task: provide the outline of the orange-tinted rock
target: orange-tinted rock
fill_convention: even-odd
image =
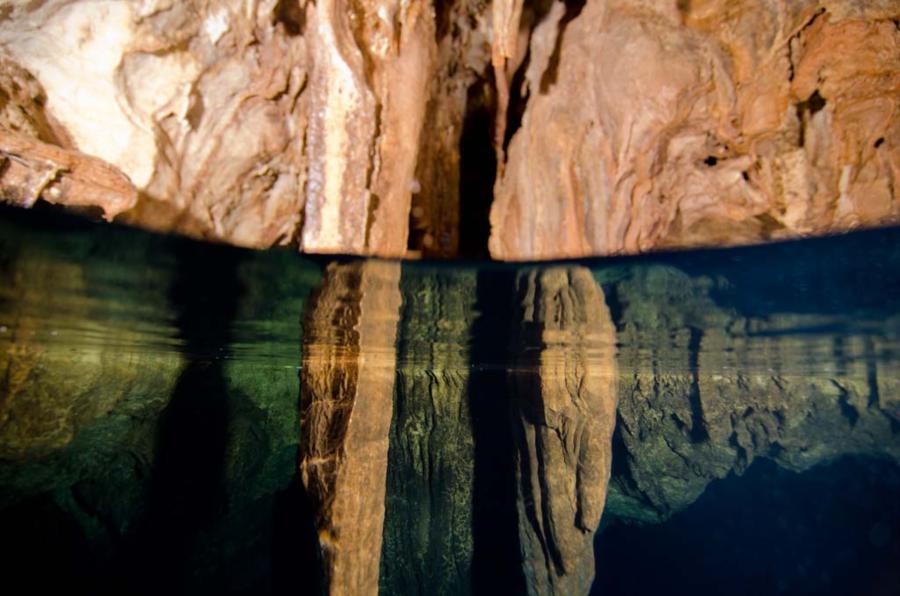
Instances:
[[[502,259],[534,259],[641,252],[658,248],[737,244],[831,232],[900,221],[895,185],[900,169],[900,125],[895,108],[900,98],[900,8],[891,0],[664,1],[589,0],[585,3],[460,0],[435,4],[422,0],[261,0],[249,6],[238,0],[120,2],[116,0],[49,0],[9,5],[0,22],[0,49],[14,77],[29,81],[20,92],[0,94],[0,124],[99,158],[122,171],[140,193],[137,205],[120,216],[124,222],[247,246],[297,245],[301,251],[402,256],[409,250],[443,257],[483,254],[483,229],[491,225],[490,255]],[[462,170],[467,161],[481,165],[471,169],[479,184],[470,186]],[[465,136],[470,126],[484,133]]]
[[[356,262],[329,266],[322,286],[313,298],[305,320],[301,376],[301,476],[314,507],[329,594],[377,594],[384,514],[389,435],[392,417],[395,365],[395,339],[401,301],[399,287],[400,267],[398,263]]]
[[[328,1],[315,4],[293,0],[267,0],[248,6],[236,0],[182,3],[163,0],[140,2],[54,0],[11,7],[0,26],[0,47],[34,76],[47,94],[46,109],[79,150],[110,162],[125,173],[141,193],[141,202],[122,219],[141,225],[258,248],[296,242],[303,251],[398,255],[405,253],[410,197],[434,46],[433,17],[430,5],[423,1],[409,3]]]
[[[510,141],[506,164],[496,182],[490,247],[492,255],[506,260],[639,252],[661,247],[736,244],[842,230],[859,225],[877,225],[900,220],[894,185],[900,156],[900,120],[895,112],[900,93],[900,33],[892,20],[900,16],[896,3],[809,2],[740,2],[639,3],[590,1],[565,28],[545,22],[534,28],[525,78],[527,103],[521,125]]]
[[[57,146],[41,142],[32,137],[0,130],[0,162],[2,166],[0,173],[0,200],[29,208],[38,199],[71,207],[100,207],[107,221],[133,207],[137,200],[137,192],[128,179],[120,171],[99,159],[74,151],[65,150]]]

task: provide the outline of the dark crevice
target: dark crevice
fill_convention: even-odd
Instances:
[[[433,5],[435,20],[435,39],[438,43],[449,33],[452,22],[451,16],[453,12],[454,3],[453,0],[435,0]]]
[[[158,422],[155,455],[146,511],[125,549],[123,565],[115,567],[128,574],[122,583],[128,593],[157,594],[190,584],[189,563],[197,554],[195,545],[227,509],[225,486],[225,460],[231,412],[227,399],[228,392],[220,357],[227,356],[231,329],[242,287],[237,278],[237,268],[241,253],[237,250],[199,251],[194,243],[182,240],[176,250],[178,268],[170,297],[188,361]]]
[[[540,93],[545,94],[557,82],[562,40],[569,23],[579,16],[586,4],[586,0],[565,0],[566,10],[558,25],[559,30],[555,42],[554,48],[549,60],[547,67],[541,77],[540,86]]]
[[[305,14],[304,7],[296,0],[279,0],[274,12],[275,16],[275,22],[282,24],[286,32],[292,36],[298,36],[303,34],[305,29]]]
[[[799,130],[798,147],[804,147],[806,140],[806,129],[809,119],[824,108],[827,103],[826,99],[820,95],[818,88],[805,100],[800,102],[796,106],[797,115],[799,122]]]
[[[380,203],[380,196],[371,191],[379,149],[378,147],[382,124],[381,119],[382,106],[380,102],[376,102],[374,113],[374,131],[366,175],[366,180],[365,184],[370,194],[367,206],[367,212],[364,245],[367,249],[370,245],[371,233],[372,227],[375,221]]]
[[[496,102],[492,77],[489,71],[487,77],[479,79],[468,88],[466,112],[459,148],[459,258],[489,258],[488,243],[490,232],[490,211],[497,168],[497,160],[493,145],[492,132],[494,128],[493,118]]]
[[[608,310],[615,329],[618,331],[622,331],[624,327],[623,314],[623,306],[618,292],[619,284],[604,284],[602,288]]]
[[[867,407],[880,407],[880,395],[878,383],[877,362],[877,358],[871,336],[864,339],[864,355],[866,366],[866,371],[867,383],[869,392]]]
[[[710,167],[716,166],[718,162],[718,158],[710,155],[706,158],[703,161],[704,164]]]
[[[471,373],[467,389],[474,437],[473,528],[472,588],[475,593],[503,593],[518,594],[526,592],[522,569],[517,516],[517,493],[515,477],[515,446],[511,423],[507,372],[503,367],[491,366],[509,350],[512,320],[511,300],[514,293],[515,282],[512,272],[482,271],[478,274],[476,310],[479,314],[472,326]]]
[[[838,404],[841,412],[844,417],[848,419],[851,428],[855,427],[860,415],[855,406],[850,401],[850,395],[848,390],[832,379],[832,384],[836,387],[839,393]]]
[[[503,154],[506,156],[511,139],[520,128],[529,97],[529,91],[525,83],[525,75],[530,62],[531,54],[529,49],[522,64],[513,77],[510,87],[510,94],[509,103],[507,107],[507,121],[504,133],[503,148]]]

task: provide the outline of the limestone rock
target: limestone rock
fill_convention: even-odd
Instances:
[[[136,205],[98,197],[94,205],[124,222],[257,248],[286,244],[307,252],[433,256],[481,255],[489,218],[491,256],[514,260],[643,252],[659,248],[741,244],[900,222],[895,184],[900,168],[900,126],[895,108],[900,92],[897,2],[840,0],[655,1],[591,0],[584,3],[463,0],[435,4],[420,0],[282,0],[122,1],[50,0],[7,4],[0,19],[0,126],[104,161],[125,174],[139,193]]]
[[[588,594],[594,575],[593,539],[604,508],[612,458],[611,439],[616,420],[617,382],[615,355],[615,329],[602,294],[588,269],[581,267],[552,267],[520,272],[517,283],[518,339],[516,352],[520,354],[510,375],[513,407],[513,423],[517,446],[517,470],[519,533],[527,589],[530,594]]]
[[[106,219],[111,220],[117,215],[135,206],[138,194],[126,176],[103,161],[78,152],[65,150],[54,145],[43,143],[28,136],[0,130],[0,162],[3,168],[0,174],[0,200],[29,208],[39,199],[72,207],[100,207]]]
[[[469,338],[475,314],[476,271],[464,269],[452,272],[413,267],[405,268],[401,286],[404,304],[398,332],[397,369],[394,400],[394,418],[391,425],[383,554],[381,561],[380,593],[391,594],[413,593],[424,589],[430,594],[472,594],[474,446],[470,400],[479,398],[470,394],[471,383]]]
[[[314,507],[320,547],[323,553],[327,591],[331,594],[376,594],[378,589],[380,556],[383,531],[389,438],[393,409],[395,358],[394,344],[400,307],[399,263],[375,262],[332,263],[327,269],[322,286],[312,299],[305,318],[303,359],[301,373],[301,399],[300,474]]]
[[[506,164],[499,167],[491,216],[491,255],[503,259],[552,258],[639,252],[661,247],[736,244],[830,232],[899,221],[900,212],[894,187],[900,157],[900,125],[895,108],[900,98],[900,35],[895,24],[900,11],[894,2],[858,3],[846,1],[640,2],[589,0],[580,11],[534,27],[519,95],[525,103],[524,115],[509,144]]]
[[[372,253],[400,256],[405,252],[410,193],[434,45],[432,9],[426,2],[322,2],[317,4],[287,0],[266,0],[249,5],[235,0],[182,3],[165,0],[146,2],[58,0],[10,6],[0,27],[0,46],[44,87],[47,114],[60,124],[75,149],[103,159],[122,170],[141,193],[141,202],[122,219],[146,226],[257,247],[297,242],[304,251]]]
[[[756,458],[769,458],[782,467],[799,472],[848,454],[888,457],[900,462],[900,445],[895,438],[897,423],[892,359],[878,357],[890,348],[891,340],[874,336],[805,336],[802,331],[837,325],[827,314],[770,312],[766,315],[742,313],[722,299],[713,300],[712,291],[723,286],[703,277],[692,278],[673,268],[653,266],[603,287],[614,293],[620,310],[618,366],[629,374],[620,375],[615,472],[610,486],[606,512],[613,516],[646,521],[663,520],[696,500],[711,482],[745,470]],[[893,318],[880,323],[891,338],[900,322]]]

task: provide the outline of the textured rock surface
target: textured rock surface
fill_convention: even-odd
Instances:
[[[391,426],[383,552],[381,562],[380,594],[413,594],[423,588],[430,594],[466,594],[472,591],[471,571],[473,550],[472,488],[474,481],[474,440],[470,407],[469,337],[475,313],[475,272],[463,270],[450,275],[407,267],[401,283],[404,304],[398,332],[398,360],[394,402],[394,418]]]
[[[769,458],[788,470],[801,471],[848,454],[885,456],[900,462],[900,445],[896,439],[900,421],[895,408],[894,365],[888,357],[892,340],[868,334],[818,338],[814,331],[838,323],[826,314],[747,314],[711,297],[725,282],[702,277],[691,278],[677,269],[659,266],[643,269],[604,287],[615,294],[619,315],[620,370],[633,371],[620,376],[616,458],[607,509],[609,515],[649,521],[664,519],[695,501],[713,480],[744,471],[757,457]],[[885,320],[881,328],[893,338],[900,324],[896,317]]]
[[[72,207],[93,207],[99,204],[107,221],[135,206],[138,197],[135,189],[123,174],[103,161],[75,151],[68,151],[51,144],[43,143],[31,137],[0,130],[0,162],[2,166],[0,177],[0,200],[24,207],[30,207],[39,199]]]
[[[97,424],[114,411],[142,406],[157,411],[165,404],[184,363],[177,352],[153,352],[142,355],[134,348],[142,339],[141,331],[118,324],[113,313],[95,318],[96,302],[110,263],[86,258],[99,247],[100,242],[65,242],[48,248],[29,239],[26,231],[6,230],[0,243],[0,274],[4,280],[0,298],[3,303],[3,332],[0,336],[0,460],[30,461],[67,447],[84,428]],[[166,311],[167,278],[148,266],[133,280],[141,289],[147,317]],[[83,339],[98,335],[107,341],[82,343]],[[134,243],[137,252],[144,248]]]
[[[587,594],[594,577],[593,537],[604,509],[612,455],[611,440],[616,419],[617,379],[615,356],[615,329],[602,294],[587,267],[554,267],[521,272],[517,279],[518,345],[520,355],[510,374],[514,433],[517,446],[516,478],[519,533],[527,591],[532,594]]]
[[[259,247],[295,242],[305,251],[404,254],[411,188],[434,46],[432,10],[426,2],[298,2],[269,0],[247,4],[239,1],[170,2],[87,2],[59,0],[37,4],[18,4],[8,7],[0,24],[0,46],[44,86],[47,111],[67,133],[73,145],[120,168],[141,192],[141,203],[123,219],[161,229]]]
[[[0,224],[0,408],[0,523],[5,528],[4,554],[17,577],[39,586],[54,582],[78,586],[91,593],[156,593],[161,583],[183,581],[186,591],[266,591],[273,581],[272,569],[260,563],[283,532],[299,542],[295,495],[288,509],[281,506],[281,494],[296,476],[298,431],[297,321],[309,291],[319,282],[319,267],[286,252],[266,254],[203,246],[133,230],[101,226],[37,224],[18,213],[18,226],[5,219]],[[255,350],[216,343],[234,331],[266,342]],[[199,256],[192,271],[173,252],[182,247]],[[52,577],[36,577],[36,562],[56,568]],[[234,302],[237,321],[225,317]],[[186,565],[194,569],[189,578],[182,572]],[[296,573],[297,561],[290,561],[290,574]]]
[[[314,507],[320,546],[324,560],[325,584],[329,594],[373,594],[377,592],[384,517],[389,438],[392,417],[395,368],[395,342],[400,305],[400,264],[376,261],[329,265],[322,286],[313,297],[305,317],[303,358],[301,374],[301,398],[300,473]]]
[[[731,244],[824,233],[899,221],[895,182],[900,172],[900,119],[896,114],[900,85],[900,10],[892,0],[664,1],[590,0],[584,3],[463,0],[433,4],[424,0],[286,0],[120,1],[51,0],[6,5],[0,23],[0,125],[104,160],[128,176],[141,197],[121,220],[257,248],[289,243],[309,252],[372,254],[481,255],[490,218],[490,254],[504,260],[639,252],[664,247]],[[95,202],[110,218],[123,209],[100,197]]]
[[[244,5],[239,2],[62,2],[20,3],[7,7],[4,22],[0,24],[0,46],[39,81],[47,95],[46,112],[65,130],[74,148],[109,162],[126,174],[141,193],[141,203],[123,219],[152,227],[253,246],[266,246],[290,241],[297,228],[303,202],[304,167],[303,150],[306,103],[299,93],[307,78],[304,39],[289,33],[298,25],[290,12],[279,25],[275,1]]]
[[[895,2],[777,1],[630,2],[587,0],[582,9],[554,10],[531,33],[529,59],[524,66],[524,89],[518,91],[526,103],[520,127],[510,139],[506,164],[498,169],[490,246],[492,255],[503,260],[636,252],[668,246],[725,245],[804,235],[897,221],[900,215],[895,188],[900,160],[900,126],[896,111],[900,92],[900,32],[895,24],[900,10]]]

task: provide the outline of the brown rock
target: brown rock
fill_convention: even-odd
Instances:
[[[304,326],[304,348],[301,372],[301,478],[313,503],[324,561],[327,587],[330,594],[376,594],[378,589],[389,437],[393,407],[395,360],[394,343],[400,308],[399,263],[356,262],[329,266],[322,286],[311,300]]]
[[[38,198],[51,203],[75,207],[100,207],[108,221],[134,206],[137,200],[137,192],[126,176],[112,166],[99,159],[74,151],[70,151],[36,140],[31,136],[0,130],[0,200],[30,208]]]
[[[121,170],[139,191],[140,201],[119,217],[125,222],[253,247],[291,244],[306,252],[449,256],[482,254],[482,231],[491,219],[490,255],[502,259],[533,259],[640,252],[665,247],[736,244],[833,232],[900,221],[895,186],[900,162],[898,6],[890,0],[862,3],[852,0],[639,2],[620,0],[591,0],[585,3],[463,0],[435,4],[420,0],[260,0],[248,8],[238,0],[192,2],[51,0],[7,6],[0,28],[0,124],[99,158]],[[472,126],[485,134],[463,135]]]
[[[900,151],[900,130],[895,108],[900,97],[900,35],[891,19],[900,16],[896,3],[806,2],[721,2],[653,3],[588,1],[581,13],[564,28],[541,23],[533,30],[525,77],[527,103],[521,126],[510,142],[507,165],[499,170],[492,213],[491,254],[503,260],[638,252],[667,246],[726,245],[820,233],[897,221],[900,214],[893,185]]]
[[[517,280],[518,306],[522,316],[518,339],[521,355],[510,375],[513,395],[513,424],[518,446],[517,469],[519,532],[527,588],[530,594],[588,594],[594,575],[593,539],[604,508],[611,467],[611,440],[616,418],[616,392],[615,329],[602,294],[588,269],[581,267],[554,267],[523,272]]]

